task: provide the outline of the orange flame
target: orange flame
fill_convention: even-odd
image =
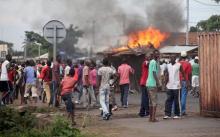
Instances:
[[[153,27],[150,27],[144,30],[139,31],[135,33],[131,33],[128,37],[128,42],[127,44],[128,46],[129,47],[125,46],[114,49],[114,51],[121,51],[128,50],[128,48],[128,47],[130,48],[144,47],[149,46],[151,43],[154,47],[155,48],[159,48],[159,47],[163,41],[164,42],[169,36],[169,34],[168,33],[164,33],[162,32],[158,29]]]

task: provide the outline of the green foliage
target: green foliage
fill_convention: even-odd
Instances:
[[[190,32],[197,32],[198,31],[197,27],[191,26],[190,28]]]
[[[41,48],[41,54],[45,54],[45,53],[49,52],[49,55],[52,56],[53,52],[52,44],[51,44],[45,40],[45,38],[37,33],[36,33],[32,31],[25,31],[25,37],[26,35],[25,44],[27,47],[27,56],[30,57],[34,57],[38,56],[38,45],[35,43],[39,43],[42,45]],[[66,29],[67,33],[65,40],[61,43],[57,45],[58,52],[59,51],[64,51],[66,54],[71,55],[74,53],[75,53],[75,46],[78,42],[79,38],[83,36],[83,32],[82,31],[77,28],[79,27],[73,27],[73,25],[70,25],[70,27]]]
[[[32,31],[25,31],[25,35],[26,37],[25,42],[25,46],[27,46],[27,56],[30,57],[34,57],[38,56],[38,48],[39,48],[37,44],[36,43],[42,44],[41,45],[41,55],[47,53],[49,48],[50,46],[51,48],[51,44],[46,41],[43,36],[39,35],[39,34]]]
[[[69,26],[70,27],[66,29],[67,33],[66,37],[64,41],[62,43],[58,44],[58,49],[66,52],[67,54],[72,55],[74,52],[75,54],[75,46],[78,42],[79,38],[83,36],[83,31],[79,30],[78,27],[74,27],[72,24]]]
[[[82,137],[84,136],[80,135],[80,131],[77,129],[75,129],[71,128],[70,124],[66,119],[59,117],[58,116],[53,124],[52,122],[51,132],[52,134],[50,135],[54,136],[58,136],[58,137],[60,136],[63,137],[61,136],[66,137]]]
[[[24,130],[28,130],[32,128],[36,125],[36,120],[33,115],[32,115],[28,112],[27,111],[19,113],[19,112],[13,109],[6,107],[1,107],[0,110],[0,134],[7,134],[11,132],[22,132]]]
[[[0,110],[0,137],[54,137],[52,136],[61,137],[87,137],[83,135],[82,135],[80,131],[76,128],[72,128],[70,122],[66,119],[62,117],[56,117],[53,122],[48,125],[49,126],[38,127],[38,122],[44,122],[40,120],[39,119],[37,123],[37,119],[28,111],[19,112],[11,108],[5,107],[1,107]]]
[[[207,20],[203,20],[197,23],[196,27],[193,28],[197,28],[197,31],[220,31],[220,15],[214,15],[212,16],[208,19]],[[191,33],[192,32],[196,29],[190,29]]]

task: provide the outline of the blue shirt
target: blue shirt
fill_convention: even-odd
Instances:
[[[24,73],[26,78],[26,83],[31,84],[35,84],[36,80],[35,73],[36,73],[33,67],[29,66],[24,69]]]

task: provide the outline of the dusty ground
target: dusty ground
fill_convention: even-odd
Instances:
[[[113,117],[108,121],[103,121],[100,115],[100,110],[96,108],[97,109],[90,109],[88,115],[85,120],[86,126],[85,128],[82,128],[82,124],[87,112],[86,110],[81,108],[81,106],[77,105],[76,113],[77,121],[77,127],[81,129],[84,133],[93,133],[100,137],[220,137],[220,119],[216,118],[205,118],[199,116],[199,102],[198,98],[194,98],[189,95],[188,102],[187,110],[188,115],[179,120],[163,120],[164,110],[164,105],[166,97],[166,93],[159,93],[159,104],[158,111],[157,115],[160,121],[156,123],[149,123],[147,118],[140,118],[138,115],[140,100],[140,94],[134,94],[130,95],[129,100],[130,105],[128,109],[121,108],[117,111],[115,111]],[[45,114],[44,110],[40,110],[37,115],[46,119],[50,118],[54,115],[61,115],[65,114],[65,109],[64,105],[59,109],[50,109],[50,112]],[[46,105],[40,103],[38,105],[45,109]],[[117,99],[119,102],[119,95],[117,95]]]

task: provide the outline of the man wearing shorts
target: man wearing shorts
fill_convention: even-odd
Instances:
[[[35,68],[34,70],[34,61],[32,60],[28,61],[26,63],[26,68],[24,69],[25,85],[25,92],[24,96],[25,100],[25,103],[27,103],[27,100],[30,94],[30,92],[32,93],[32,97],[36,104],[38,96],[37,92],[36,83],[36,79],[37,75]]]
[[[6,60],[2,63],[1,68],[0,84],[0,92],[5,94],[1,95],[3,96],[0,96],[0,101],[4,98],[5,95],[6,97],[10,89],[9,88],[9,84],[8,71],[10,67],[10,62],[12,58],[11,55],[6,55]],[[1,105],[2,102],[0,102],[0,105]]]
[[[157,93],[159,85],[159,81],[157,75],[158,77],[159,67],[158,61],[159,57],[159,52],[158,50],[154,50],[152,54],[151,55],[151,59],[149,64],[149,68],[148,77],[146,85],[148,89],[149,99],[149,113],[150,115],[149,122],[157,122],[158,120],[156,119],[156,115],[157,99]]]

